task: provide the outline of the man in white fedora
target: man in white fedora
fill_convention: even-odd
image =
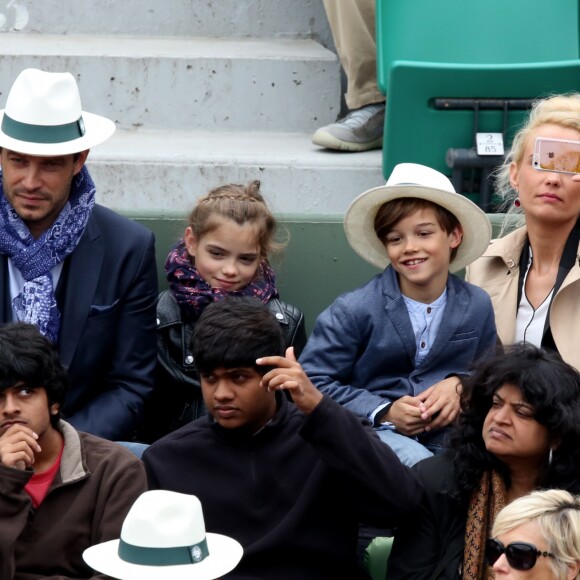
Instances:
[[[0,194],[0,322],[21,321],[34,323],[48,339],[57,345],[61,360],[69,370],[72,387],[62,412],[76,428],[110,439],[125,439],[130,437],[141,414],[144,400],[152,389],[156,356],[155,323],[157,284],[153,234],[140,225],[95,203],[95,186],[85,165],[90,148],[108,139],[116,129],[114,123],[106,118],[83,111],[76,81],[70,73],[53,73],[27,68],[15,80],[0,116],[0,139],[2,178]]]
[[[206,532],[202,504],[196,496],[163,490],[152,490],[142,494],[134,503],[124,521],[119,539],[102,543],[86,549],[82,557],[93,569],[121,580],[215,580],[233,570],[242,558],[243,548],[235,539],[219,534]]]
[[[97,577],[82,558],[83,551],[94,543],[118,538],[124,518],[133,503],[147,488],[143,464],[129,451],[116,443],[76,430],[59,416],[66,399],[68,378],[54,347],[33,324],[16,322],[0,326],[0,579],[5,580],[77,580]]]
[[[395,167],[385,186],[366,191],[352,202],[345,215],[344,226],[350,246],[364,259],[383,271],[362,287],[342,295],[319,316],[300,360],[310,379],[320,390],[374,425],[380,438],[393,449],[405,465],[411,465],[443,449],[445,431],[459,413],[462,374],[469,373],[473,363],[494,349],[497,339],[493,309],[487,293],[452,274],[479,257],[487,247],[491,236],[491,225],[484,212],[466,197],[455,192],[449,179],[438,171],[420,164],[404,163]]]

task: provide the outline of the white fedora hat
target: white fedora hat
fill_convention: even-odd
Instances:
[[[126,580],[214,580],[234,569],[241,559],[243,552],[242,546],[234,539],[218,534],[206,533],[201,503],[196,496],[161,490],[145,491],[135,502],[124,520],[120,538],[90,547],[84,551],[83,558],[88,565],[95,570],[117,579]]]
[[[441,206],[449,211],[457,218],[463,229],[463,238],[450,265],[450,271],[454,272],[460,270],[482,255],[490,243],[492,230],[489,219],[479,207],[463,195],[456,193],[449,179],[441,173],[429,167],[412,163],[401,163],[394,168],[385,186],[373,188],[359,195],[350,205],[345,215],[344,226],[349,245],[366,261],[382,269],[390,263],[384,245],[375,233],[374,221],[379,208],[384,204],[399,198],[420,198]]]
[[[51,156],[66,155],[83,151],[103,142],[115,132],[115,124],[107,118],[82,111],[79,91],[75,78],[69,73],[54,73],[33,69],[26,69],[19,74],[14,83],[8,96],[5,109],[0,110],[0,146],[23,154],[43,156]]]

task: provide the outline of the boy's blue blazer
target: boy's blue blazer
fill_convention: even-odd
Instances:
[[[313,383],[322,391],[360,416],[369,417],[382,403],[394,401],[405,395],[416,395],[452,374],[467,374],[476,360],[493,350],[497,341],[494,313],[490,299],[486,292],[450,274],[447,283],[447,304],[437,336],[427,356],[418,368],[414,366],[416,343],[410,318],[393,268],[389,265],[384,272],[374,277],[363,287],[342,295],[318,317],[315,327],[300,358],[300,362]]]

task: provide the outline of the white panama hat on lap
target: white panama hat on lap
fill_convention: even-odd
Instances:
[[[235,539],[219,534],[206,533],[201,503],[196,496],[161,490],[151,490],[143,493],[135,502],[124,520],[120,539],[106,542],[90,547],[84,551],[83,558],[92,569],[121,580],[213,580],[233,570],[243,556],[243,548]]]
[[[441,173],[429,167],[412,163],[401,163],[394,168],[385,186],[373,188],[359,195],[350,205],[345,215],[344,226],[349,244],[364,260],[383,270],[390,263],[384,245],[375,233],[374,223],[377,212],[383,204],[401,198],[418,198],[426,200],[445,208],[457,218],[463,229],[463,238],[454,258],[450,263],[450,272],[459,271],[481,256],[490,243],[492,230],[490,222],[484,211],[466,197],[456,193],[449,179]]]
[[[79,91],[75,78],[69,73],[57,73],[47,72],[36,69],[24,69],[16,79],[8,96],[5,109],[0,110],[0,146],[19,153],[40,156],[56,156],[72,154],[86,150],[107,140],[114,132],[116,128],[114,122],[102,116],[82,111]]]

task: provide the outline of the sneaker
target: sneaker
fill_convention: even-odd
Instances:
[[[351,111],[343,118],[334,123],[318,129],[312,137],[312,142],[316,145],[330,149],[343,151],[358,152],[374,149],[382,148],[385,107],[385,103],[373,104]]]

